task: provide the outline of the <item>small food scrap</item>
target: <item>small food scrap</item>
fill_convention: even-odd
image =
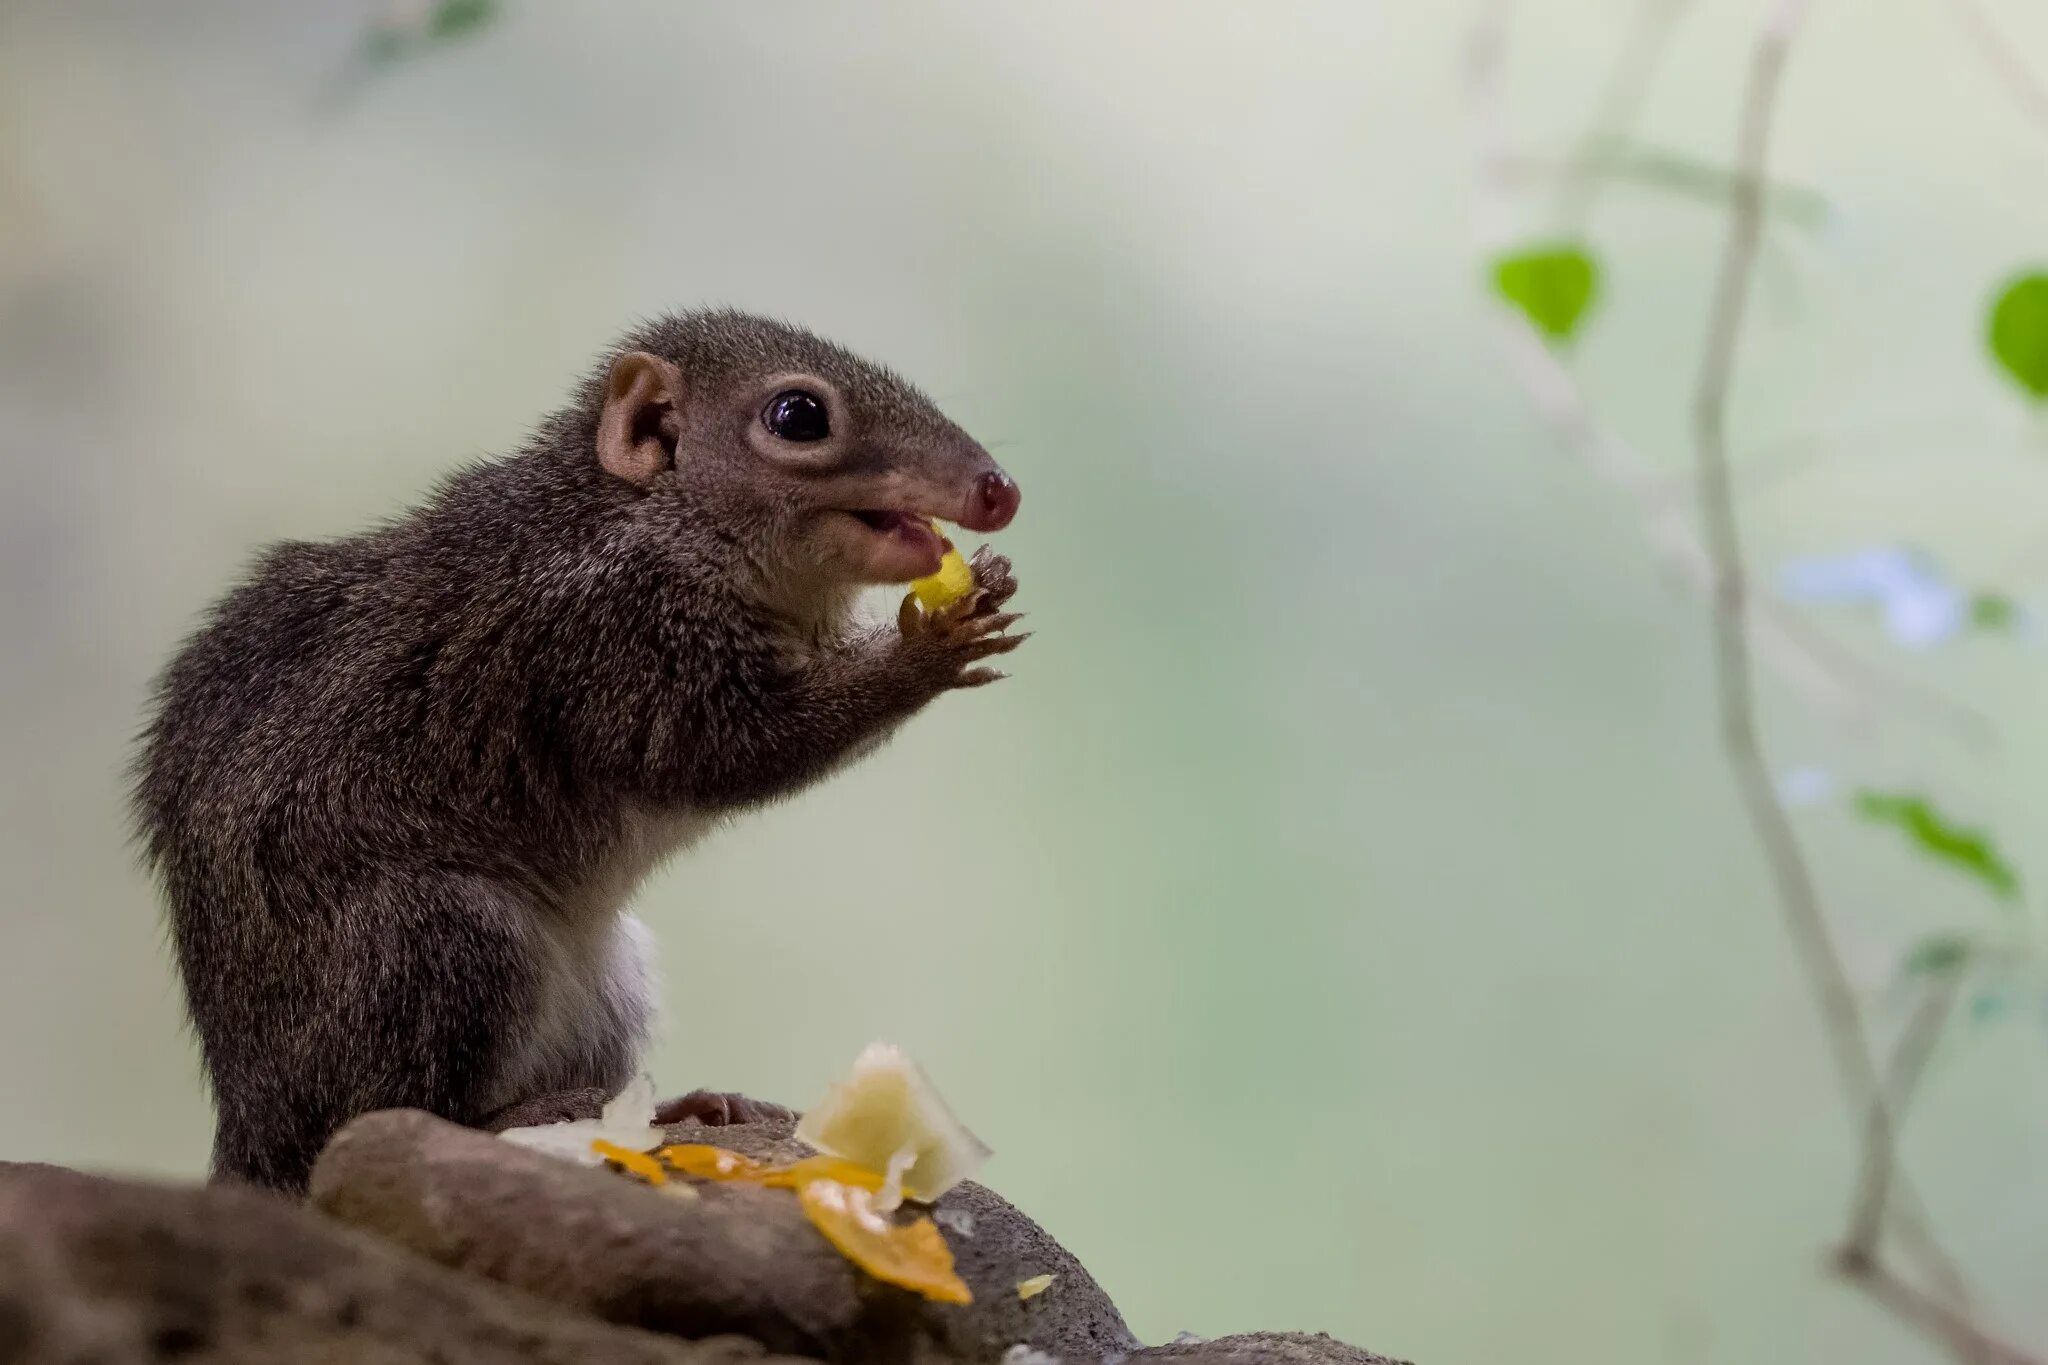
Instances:
[[[665,1131],[653,1123],[657,1097],[651,1077],[643,1075],[635,1078],[615,1099],[605,1106],[598,1118],[509,1129],[498,1134],[503,1139],[546,1154],[590,1166],[600,1165],[605,1159],[591,1145],[599,1140],[631,1152],[645,1153],[665,1141]]]
[[[1062,1365],[1060,1358],[1037,1349],[1026,1343],[1018,1343],[1009,1347],[1001,1358],[1001,1365]]]
[[[725,1149],[698,1143],[664,1146],[652,1158],[685,1175],[709,1181],[740,1183],[795,1190],[807,1217],[836,1249],[873,1277],[908,1288],[938,1302],[970,1303],[971,1292],[955,1271],[950,1248],[929,1216],[900,1224],[888,1216],[896,1205],[882,1202],[890,1177],[835,1156],[815,1155],[784,1166],[771,1165]]]
[[[828,1179],[874,1191],[883,1187],[885,1176],[835,1157],[811,1156],[785,1166],[772,1165],[729,1150],[703,1144],[684,1144],[661,1147],[654,1155],[679,1173],[704,1180],[754,1183],[769,1187],[796,1189],[811,1179]]]
[[[1046,1291],[1054,1282],[1056,1275],[1048,1273],[1030,1277],[1018,1283],[1016,1289],[1019,1301],[1027,1301]]]
[[[971,1238],[974,1234],[974,1218],[972,1212],[964,1208],[951,1207],[932,1210],[932,1218],[940,1225],[950,1229],[963,1238]]]
[[[900,1224],[873,1208],[873,1191],[828,1179],[813,1179],[800,1186],[798,1196],[809,1220],[840,1252],[873,1277],[914,1291],[933,1301],[960,1304],[972,1303],[972,1292],[956,1272],[951,1251],[929,1216]]]
[[[939,533],[946,547],[939,570],[932,575],[913,581],[909,586],[926,613],[942,610],[969,594],[976,584],[971,567],[934,522],[933,529]]]
[[[625,1148],[598,1137],[590,1142],[591,1148],[599,1156],[649,1184],[658,1186],[668,1184],[668,1174],[661,1162],[652,1156]]]
[[[668,1166],[685,1175],[712,1181],[744,1181],[760,1183],[777,1168],[737,1153],[713,1146],[698,1144],[661,1146],[655,1155]]]
[[[910,1162],[902,1172],[901,1189],[909,1198],[928,1203],[971,1175],[990,1154],[990,1150],[953,1116],[921,1070],[898,1047],[876,1042],[860,1053],[848,1078],[832,1087],[826,1098],[803,1115],[795,1136],[822,1152],[871,1171],[885,1172],[907,1152]]]
[[[916,1152],[906,1147],[892,1155],[889,1161],[885,1178],[876,1192],[875,1204],[878,1210],[889,1213],[902,1205],[904,1199],[903,1178],[916,1159]]]
[[[773,1170],[763,1183],[773,1186],[797,1189],[814,1180],[830,1180],[878,1193],[886,1189],[888,1181],[885,1175],[835,1156],[819,1155],[802,1159],[786,1167]]]

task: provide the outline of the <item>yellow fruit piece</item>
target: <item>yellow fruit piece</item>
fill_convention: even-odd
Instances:
[[[685,1144],[661,1147],[655,1154],[661,1161],[682,1174],[705,1180],[764,1182],[777,1168],[732,1151],[708,1145]]]
[[[651,1157],[598,1140],[592,1149],[623,1169],[660,1186],[667,1181],[666,1168],[703,1180],[735,1182],[795,1190],[807,1217],[839,1252],[873,1277],[912,1290],[939,1302],[970,1303],[971,1292],[955,1271],[951,1251],[929,1216],[899,1224],[877,1207],[879,1194],[890,1177],[837,1157],[820,1154],[780,1167],[711,1145],[682,1144],[663,1147]],[[670,1186],[680,1194],[688,1186]]]
[[[1018,1283],[1016,1290],[1018,1297],[1021,1301],[1027,1301],[1042,1293],[1052,1285],[1056,1276],[1048,1273],[1030,1277]]]
[[[940,568],[935,574],[915,580],[909,586],[926,613],[943,610],[961,599],[975,588],[973,569],[948,540]]]
[[[872,1191],[829,1179],[813,1179],[800,1186],[797,1194],[808,1218],[824,1237],[849,1260],[875,1278],[917,1292],[932,1301],[961,1304],[972,1303],[972,1292],[956,1272],[950,1249],[931,1218],[923,1215],[908,1223],[898,1223],[874,1210]]]
[[[846,1080],[833,1086],[825,1099],[804,1114],[795,1135],[817,1150],[871,1172],[887,1173],[895,1161],[901,1169],[901,1192],[921,1202],[931,1202],[975,1171],[991,1150],[953,1116],[922,1071],[899,1048],[877,1042],[863,1051]]]
[[[602,1139],[593,1139],[591,1149],[605,1159],[652,1185],[665,1185],[668,1179],[667,1172],[655,1157],[628,1149]]]
[[[885,1183],[885,1175],[836,1157],[820,1155],[803,1159],[789,1166],[773,1170],[763,1182],[772,1187],[799,1189],[814,1180],[829,1180],[871,1192],[879,1191]]]
[[[654,1155],[681,1174],[704,1180],[755,1183],[771,1188],[797,1189],[810,1180],[827,1179],[872,1191],[881,1189],[886,1176],[831,1156],[813,1156],[782,1166],[765,1163],[738,1153],[709,1145],[687,1144],[663,1147]]]

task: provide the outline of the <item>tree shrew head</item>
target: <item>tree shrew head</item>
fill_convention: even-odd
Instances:
[[[737,312],[717,311],[670,316],[639,329],[617,350],[601,380],[595,454],[604,471],[652,499],[681,498],[725,510],[774,543],[774,558],[846,585],[905,583],[937,571],[945,548],[934,519],[980,533],[999,531],[1015,517],[1021,497],[1017,484],[981,446],[903,378],[801,328]]]

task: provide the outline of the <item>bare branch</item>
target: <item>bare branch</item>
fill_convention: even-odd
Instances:
[[[1589,194],[1587,190],[1574,191],[1572,186],[1628,182],[1723,207],[1732,193],[1735,172],[1676,151],[1605,139],[1563,158],[1518,154],[1503,161],[1506,174],[1517,184],[1531,184],[1554,178],[1568,193]],[[1810,188],[1779,181],[1765,186],[1766,203],[1774,214],[1796,226],[1815,230],[1825,224],[1833,210],[1825,198]],[[1583,201],[1560,211],[1564,236],[1577,236],[1586,210]]]
[[[1605,185],[1600,158],[1632,133],[1654,81],[1664,53],[1693,0],[1640,0],[1619,59],[1613,63],[1592,117],[1575,157],[1576,171],[1566,179],[1560,198],[1560,219],[1568,232],[1580,231],[1590,217],[1595,200]]]
[[[1768,863],[1781,909],[1808,976],[1847,1099],[1865,1110],[1863,1178],[1839,1264],[1846,1275],[1899,1317],[1966,1362],[2040,1363],[1994,1338],[1961,1306],[1943,1302],[1901,1278],[1881,1260],[1878,1244],[1896,1172],[1897,1113],[1913,1088],[1948,1005],[1943,999],[1908,1031],[1890,1076],[1878,1075],[1855,993],[1832,938],[1803,848],[1779,801],[1761,742],[1754,691],[1748,582],[1728,451],[1727,411],[1764,219],[1762,197],[1773,112],[1791,42],[1806,0],[1776,0],[1756,44],[1737,137],[1739,176],[1720,264],[1692,411],[1701,536],[1713,565],[1712,619],[1722,742],[1745,810]]]
[[[2048,129],[2048,86],[2016,56],[2013,48],[1998,30],[1979,0],[1949,0],[1948,10],[1976,48],[1981,59],[1994,76],[2014,97],[2027,117]]]
[[[1928,1060],[1954,1005],[1958,985],[1953,978],[1945,977],[1926,988],[1895,1045],[1885,1074],[1881,1101],[1867,1105],[1862,1168],[1843,1255],[1866,1260],[1876,1254],[1895,1180],[1898,1132]]]
[[[2042,1365],[2042,1357],[2002,1340],[1978,1322],[1968,1311],[1950,1306],[1908,1282],[1876,1257],[1860,1260],[1845,1254],[1837,1265],[1841,1274],[1894,1316],[1935,1344],[1972,1365]]]
[[[1762,228],[1761,183],[1772,111],[1792,33],[1804,8],[1804,0],[1778,0],[1758,43],[1742,116],[1738,163],[1745,172],[1737,187],[1715,288],[1704,354],[1692,406],[1698,504],[1703,542],[1710,560],[1712,620],[1722,741],[1747,815],[1766,856],[1790,928],[1821,1007],[1826,1034],[1851,1102],[1882,1105],[1883,1097],[1853,987],[1829,935],[1814,881],[1796,834],[1776,796],[1775,785],[1760,745],[1752,673],[1750,587],[1734,499],[1726,433],[1727,406]]]

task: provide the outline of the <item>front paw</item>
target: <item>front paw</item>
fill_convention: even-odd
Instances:
[[[976,553],[970,565],[979,598],[973,609],[977,614],[990,615],[1000,612],[1014,595],[1018,587],[1011,559],[984,545]]]
[[[909,662],[935,690],[981,686],[1008,676],[980,662],[1016,649],[1030,634],[1005,634],[1022,616],[1002,610],[1018,588],[1009,559],[983,546],[972,562],[977,587],[957,602],[935,611],[925,611],[914,596],[905,596],[898,618],[901,648]]]
[[[782,1106],[730,1092],[715,1092],[700,1089],[657,1105],[654,1122],[662,1126],[696,1126],[717,1127],[779,1121],[793,1121],[798,1117],[795,1111]]]

